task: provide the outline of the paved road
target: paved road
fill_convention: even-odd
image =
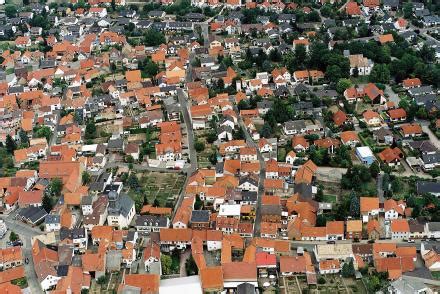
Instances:
[[[381,172],[380,172],[377,177],[377,191],[380,203],[384,203],[385,201],[384,197],[383,182],[383,178],[384,174]]]
[[[230,102],[232,103],[234,110],[237,114],[239,124],[244,134],[247,145],[256,148],[258,160],[260,164],[259,185],[258,190],[258,194],[256,212],[256,216],[254,224],[254,236],[260,236],[261,220],[261,203],[262,197],[264,193],[265,168],[265,163],[264,158],[259,150],[258,145],[254,142],[245,125],[240,115],[239,116],[239,111],[232,98],[231,97]]]
[[[422,124],[422,128],[423,132],[424,132],[428,135],[431,142],[437,149],[440,149],[440,142],[439,140],[436,136],[431,130],[427,124]]]
[[[188,146],[190,162],[190,167],[188,171],[191,175],[198,167],[197,162],[197,156],[196,151],[194,147],[194,133],[193,128],[192,121],[189,114],[189,110],[188,99],[187,95],[183,89],[178,89],[177,91],[178,99],[186,126],[187,133],[188,139]]]
[[[389,85],[386,85],[385,92],[389,97],[388,100],[394,102],[396,106],[398,106],[400,101],[400,97],[393,91]]]
[[[31,241],[32,237],[39,235],[42,232],[38,229],[33,228],[19,221],[13,219],[14,212],[7,216],[2,216],[2,218],[5,222],[8,228],[18,234],[23,243],[22,249],[23,249],[24,258],[28,258],[29,262],[28,264],[25,264],[25,268],[26,276],[28,282],[29,288],[31,293],[42,293],[42,291],[39,283],[34,269],[34,265],[32,255],[32,245]]]

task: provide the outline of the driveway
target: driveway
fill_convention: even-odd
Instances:
[[[385,91],[384,93],[388,95],[388,100],[394,102],[396,106],[398,106],[400,101],[400,97],[393,91],[389,85],[386,85]]]
[[[438,138],[436,136],[431,130],[428,125],[424,124],[422,124],[422,128],[423,132],[424,132],[428,135],[431,142],[437,149],[440,149],[440,142]]]

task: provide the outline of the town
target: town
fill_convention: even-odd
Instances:
[[[163,0],[135,2],[131,0],[72,0],[68,1],[0,0],[0,293],[71,293],[161,293],[394,293],[399,294],[438,293],[440,282],[440,2],[430,0],[265,0],[259,1],[221,0]]]

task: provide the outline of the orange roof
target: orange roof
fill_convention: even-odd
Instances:
[[[22,294],[21,289],[19,286],[11,284],[10,282],[5,282],[7,283],[0,284],[0,293],[11,294]]]
[[[378,154],[380,159],[384,162],[387,163],[391,163],[391,162],[400,160],[400,159],[403,155],[402,151],[397,147],[393,148],[390,148],[388,147]]]
[[[420,124],[416,123],[411,123],[409,124],[405,124],[400,126],[402,130],[403,134],[407,135],[411,135],[420,134],[423,132],[421,127]]]
[[[397,109],[393,109],[388,111],[388,114],[391,119],[402,119],[406,118],[407,115],[405,110],[403,108],[399,108]]]
[[[379,37],[379,41],[381,44],[385,44],[390,42],[394,42],[394,39],[392,34],[387,34],[383,35],[380,35]]]
[[[223,271],[221,266],[216,266],[218,267],[210,267],[202,269],[200,273],[200,277],[202,285],[203,290],[208,292],[209,291],[214,291],[219,289],[223,289]]]
[[[340,136],[342,142],[345,143],[352,141],[360,141],[358,135],[355,131],[345,131],[341,133]]]
[[[327,221],[326,226],[326,230],[328,235],[343,235],[344,233],[344,222],[342,221]]]
[[[409,232],[410,230],[409,226],[408,221],[407,219],[396,219],[391,221],[391,231],[394,232]]]
[[[340,263],[338,259],[334,259],[330,260],[324,260],[319,262],[319,269],[322,270],[327,270],[340,269],[341,267]]]
[[[403,86],[407,88],[421,86],[421,80],[418,78],[409,78],[402,81],[403,85]]]
[[[370,212],[373,210],[378,210],[379,208],[379,198],[377,197],[360,197],[360,210],[362,214]]]
[[[140,288],[142,294],[159,293],[159,290],[160,276],[156,274],[128,274],[126,275],[125,276],[124,282],[123,284],[132,286]]]
[[[361,11],[359,5],[355,2],[351,1],[347,3],[346,8],[346,13],[349,15],[361,15]]]
[[[25,277],[25,271],[24,266],[18,266],[20,267],[16,267],[6,270],[0,272],[0,284],[6,283],[17,279]]]
[[[311,184],[313,177],[315,173],[318,168],[314,163],[312,160],[309,160],[301,166],[297,171],[295,174],[295,183],[297,184],[302,183],[306,183]]]

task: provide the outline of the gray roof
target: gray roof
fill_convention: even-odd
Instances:
[[[304,120],[298,120],[296,121],[291,121],[285,122],[285,128],[288,130],[295,130],[300,131],[302,129],[306,128],[306,125]]]
[[[430,232],[435,232],[440,231],[440,222],[431,222],[429,223],[428,224],[428,228]]]
[[[436,182],[421,181],[416,183],[416,187],[417,191],[418,194],[431,193],[440,193],[440,183]]]
[[[137,226],[142,226],[161,227],[167,227],[168,223],[168,221],[167,217],[154,215],[139,215],[136,217],[135,224]]]
[[[242,201],[248,201],[253,202],[257,201],[258,196],[257,192],[251,191],[241,191]]]
[[[45,217],[45,223],[48,224],[56,224],[60,223],[60,216],[58,215],[50,214]]]
[[[437,149],[430,140],[424,140],[420,141],[415,141],[409,142],[409,146],[413,149],[419,150],[420,152],[425,153],[429,153],[437,151]]]
[[[191,218],[191,222],[209,222],[210,214],[211,213],[207,210],[193,210],[192,213]]]
[[[423,282],[417,280],[411,279],[407,279],[403,278],[392,282],[390,286],[397,292],[394,293],[409,294],[418,293],[422,293],[421,291],[428,288]]]
[[[434,164],[440,162],[440,151],[435,152],[437,153],[429,154],[425,154],[427,153],[422,154],[422,159],[425,164]]]
[[[258,187],[258,180],[253,177],[249,176],[244,176],[239,179],[239,185],[243,185],[241,184],[248,182],[253,185]]]

